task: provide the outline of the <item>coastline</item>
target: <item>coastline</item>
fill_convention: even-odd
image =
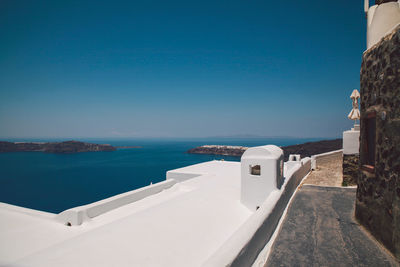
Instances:
[[[75,153],[86,152],[109,151],[115,151],[116,148],[108,144],[98,144],[75,141],[53,142],[14,142],[0,141],[0,153],[9,152],[34,152],[57,153]]]
[[[340,149],[342,148],[342,139],[334,139],[332,140],[324,140],[312,142],[308,142],[301,144],[292,145],[286,146],[281,147],[284,152],[284,158],[286,162],[290,154],[299,154],[303,157],[309,157],[309,156],[323,153]],[[202,146],[196,147],[188,150],[187,153],[192,154],[222,155],[225,156],[241,157],[248,147],[238,146],[216,145],[204,145]]]

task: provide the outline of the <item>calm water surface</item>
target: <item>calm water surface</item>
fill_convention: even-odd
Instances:
[[[189,165],[216,159],[222,159],[234,161],[240,161],[238,157],[231,157],[207,155],[195,155],[185,153],[188,149],[205,144],[215,144],[253,146],[269,144],[275,144],[281,146],[303,143],[309,141],[313,141],[317,139],[223,139],[185,140],[93,140],[79,140],[97,143],[106,143],[117,146],[141,146],[141,148],[121,149],[111,152],[93,152],[70,154],[52,154],[37,152],[0,153],[0,202],[56,213],[77,206],[83,205],[121,193],[136,189],[147,185],[165,180],[165,171]],[[45,140],[32,140],[36,141],[47,141]]]

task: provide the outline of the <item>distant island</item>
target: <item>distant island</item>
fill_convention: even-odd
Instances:
[[[307,143],[288,146],[280,147],[283,149],[284,153],[285,160],[287,160],[290,154],[299,154],[303,157],[309,157],[309,156],[323,153],[336,150],[342,149],[342,139],[336,139],[332,140],[327,140],[312,142],[307,142]],[[239,157],[245,152],[248,147],[238,146],[212,145],[205,145],[198,147],[194,148],[187,151],[187,153],[194,154],[208,154],[215,155],[234,156]]]
[[[187,151],[187,153],[194,154],[201,154],[218,155],[231,156],[235,156],[240,157],[248,148],[249,147],[237,146],[216,145],[204,145],[199,147],[193,148]]]
[[[77,141],[53,142],[12,142],[0,141],[0,152],[35,152],[58,153],[76,153],[85,152],[108,151],[115,151],[116,148],[108,144],[96,144]]]

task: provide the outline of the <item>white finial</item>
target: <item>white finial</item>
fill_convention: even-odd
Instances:
[[[359,102],[360,95],[357,89],[354,89],[350,97],[352,100],[352,105],[353,109],[351,111],[348,116],[348,118],[355,121],[355,125],[356,123],[356,121],[360,119],[360,114],[358,102]]]

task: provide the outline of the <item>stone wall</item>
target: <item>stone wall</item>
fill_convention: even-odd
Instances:
[[[360,153],[359,175],[356,205],[356,218],[381,242],[400,260],[400,27],[397,27],[393,32],[370,49],[364,53],[360,74],[361,86],[361,110]],[[370,114],[375,114],[376,118],[375,145],[375,162],[373,167],[367,168],[364,164],[368,161],[366,149],[367,145],[367,133],[366,120]]]
[[[342,184],[343,186],[356,185],[357,183],[359,173],[359,156],[358,154],[352,155],[345,155],[344,153],[343,158],[343,180]]]
[[[377,5],[390,2],[397,2],[397,0],[375,0],[375,4]]]

